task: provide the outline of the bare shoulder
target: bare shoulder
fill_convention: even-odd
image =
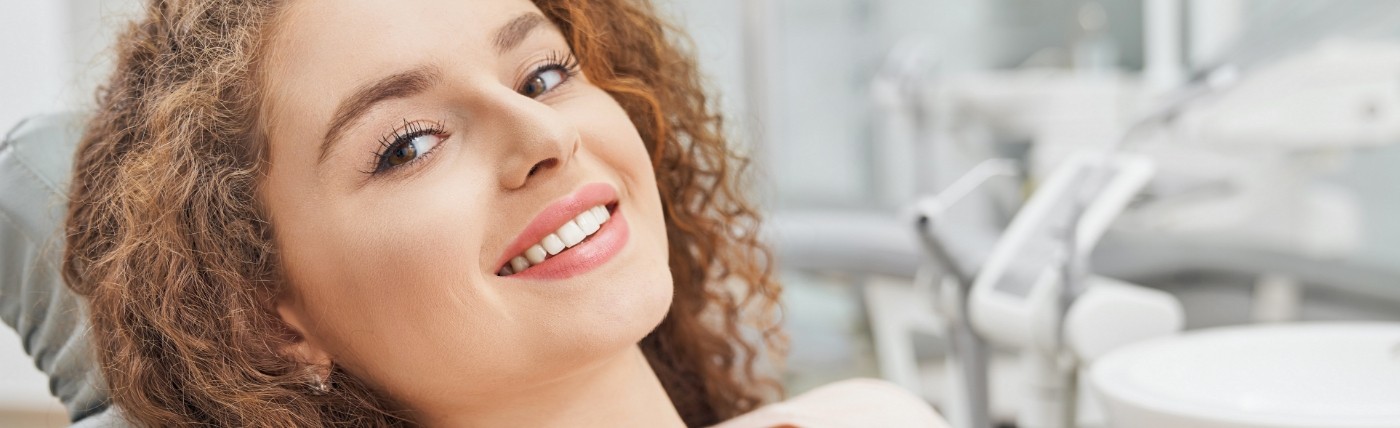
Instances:
[[[783,402],[767,406],[715,426],[719,428],[795,427],[804,428],[908,427],[948,428],[947,423],[921,398],[889,382],[872,379],[850,379],[826,385]]]

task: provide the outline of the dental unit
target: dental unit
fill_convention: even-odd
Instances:
[[[1077,382],[1081,365],[1125,344],[1180,331],[1184,320],[1180,303],[1167,293],[1088,274],[1086,262],[1097,240],[1152,176],[1152,162],[1138,156],[1089,154],[1072,157],[1030,198],[979,266],[973,264],[979,257],[957,250],[959,244],[947,238],[950,225],[943,221],[942,212],[990,175],[973,173],[937,196],[920,201],[915,208],[915,223],[934,270],[952,273],[942,285],[939,306],[947,323],[959,375],[957,401],[949,416],[957,427],[990,427],[987,407],[987,363],[991,343],[1018,349],[1027,381],[1019,426],[1035,428],[1074,428],[1079,397]]]

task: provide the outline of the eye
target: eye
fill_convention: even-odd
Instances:
[[[444,139],[439,133],[429,130],[422,130],[410,133],[397,138],[387,146],[380,156],[380,160],[375,172],[380,172],[408,164],[418,159],[434,149]]]
[[[568,79],[570,74],[568,70],[561,66],[553,65],[545,68],[535,73],[520,89],[521,94],[531,98],[536,98],[553,89]]]

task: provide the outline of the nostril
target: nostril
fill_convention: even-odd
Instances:
[[[555,166],[558,162],[558,160],[554,158],[550,158],[539,162],[532,166],[526,176],[532,176],[541,170]]]

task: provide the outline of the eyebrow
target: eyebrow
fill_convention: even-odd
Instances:
[[[511,20],[498,31],[494,38],[494,44],[498,54],[503,53],[512,49],[519,45],[534,29],[547,22],[547,18],[536,12],[527,12]]]
[[[363,86],[341,102],[336,109],[321,145],[318,164],[323,163],[328,156],[333,145],[351,124],[380,102],[394,99],[407,98],[424,92],[436,85],[440,79],[442,73],[434,66],[421,66],[414,69],[389,76]],[[543,15],[532,11],[516,17],[498,30],[493,38],[493,44],[498,54],[508,51],[518,46],[532,31],[548,21]]]
[[[441,76],[437,68],[429,66],[424,66],[389,76],[362,87],[340,103],[321,145],[318,164],[325,161],[334,142],[338,140],[348,126],[378,103],[388,100],[410,97],[423,92],[435,85]]]

